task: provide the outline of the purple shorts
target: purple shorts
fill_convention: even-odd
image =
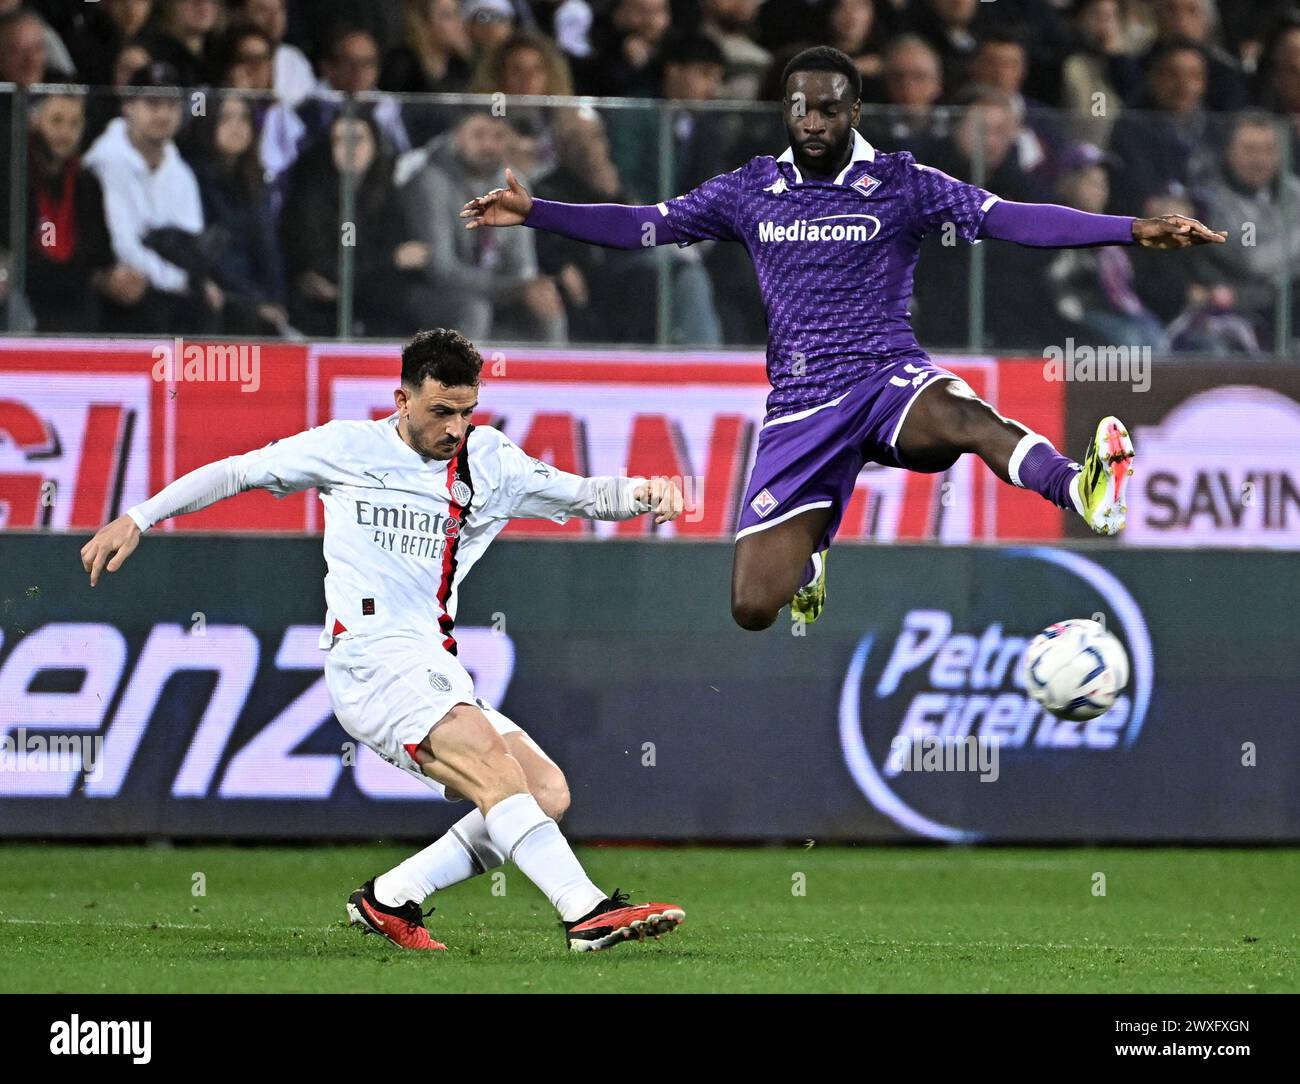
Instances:
[[[923,358],[910,356],[871,373],[838,398],[818,406],[767,421],[760,430],[755,461],[741,509],[736,539],[764,530],[805,511],[817,508],[832,508],[831,519],[817,552],[826,549],[835,535],[862,468],[868,461],[901,468],[895,444],[907,413],[918,394],[933,382],[957,376]]]

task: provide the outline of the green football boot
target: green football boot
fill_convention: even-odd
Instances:
[[[814,553],[812,558],[816,571],[814,578],[806,585],[796,592],[790,604],[792,615],[801,619],[806,623],[812,623],[817,619],[825,606],[826,598],[826,559],[829,551]]]
[[[1123,529],[1127,517],[1126,494],[1129,480],[1133,473],[1134,446],[1124,425],[1115,416],[1106,416],[1098,425],[1094,438],[1087,451],[1081,471],[1077,478],[1077,505],[1089,527],[1098,534],[1113,535]]]

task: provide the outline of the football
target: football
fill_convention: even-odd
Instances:
[[[1029,694],[1055,716],[1070,720],[1086,720],[1099,716],[1111,707],[1129,680],[1129,660],[1120,641],[1095,620],[1071,619],[1051,625],[1033,639],[1026,650],[1023,665],[1023,678]]]

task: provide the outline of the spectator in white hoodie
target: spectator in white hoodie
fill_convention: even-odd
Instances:
[[[218,287],[207,277],[194,271],[195,262],[185,257],[190,271],[163,257],[157,249],[164,248],[174,258],[199,254],[198,239],[204,228],[200,191],[194,174],[177,149],[174,139],[182,120],[182,100],[176,70],[166,63],[152,63],[136,72],[127,85],[137,88],[165,88],[165,93],[125,97],[121,117],[113,119],[85,156],[84,165],[95,173],[104,191],[106,217],[114,252],[120,262],[143,273],[150,283],[144,297],[134,306],[107,305],[104,322],[108,331],[161,333],[202,332],[225,302]]]

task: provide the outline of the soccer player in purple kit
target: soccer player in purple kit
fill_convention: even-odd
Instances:
[[[1172,250],[1226,241],[1226,235],[1180,214],[1147,219],[1093,214],[1055,205],[1013,203],[915,161],[910,152],[879,153],[857,132],[861,78],[849,57],[830,47],[813,47],[794,56],[783,73],[784,119],[791,146],[776,158],[764,154],[673,199],[651,206],[565,204],[534,199],[508,170],[507,185],[470,201],[461,213],[468,227],[523,225],[614,248],[714,240],[744,243],[756,269],[768,323],[767,371],[772,387],[738,527],[731,592],[732,616],[744,629],[766,629],[786,604],[807,622],[819,616],[825,600],[825,557],[861,469],[868,461],[920,472],[945,472],[964,453],[977,454],[1002,481],[1033,490],[1062,509],[1074,508],[1097,533],[1114,534],[1124,526],[1126,492],[1134,451],[1128,432],[1114,416],[1102,419],[1081,465],[1058,452],[1047,439],[1000,415],[956,375],[932,363],[915,338],[908,309],[919,245],[927,234],[947,229],[970,244],[990,237],[1034,247],[1084,247],[1131,244]]]

